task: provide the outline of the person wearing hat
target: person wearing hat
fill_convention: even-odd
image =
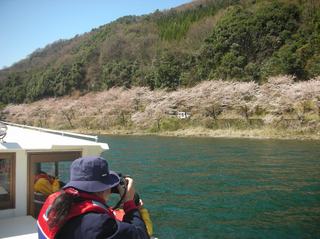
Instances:
[[[127,189],[125,194],[123,187],[119,186],[120,179],[117,173],[110,171],[106,160],[101,157],[82,157],[74,161],[71,165],[71,179],[61,190],[49,196],[41,209],[37,222],[39,238],[89,239],[94,238],[135,239],[144,239],[149,238],[145,224],[134,201],[135,190],[132,178],[126,178],[127,182]],[[106,205],[107,200],[111,193],[111,189],[118,186],[120,197],[124,195],[123,208],[125,213],[122,221],[117,220],[113,210]]]

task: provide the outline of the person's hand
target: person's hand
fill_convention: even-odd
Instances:
[[[143,201],[141,200],[143,199],[139,199],[139,205],[137,205],[138,207],[138,209],[142,209],[144,205]]]
[[[126,201],[134,200],[135,191],[133,179],[129,177],[125,177],[125,178],[127,182],[127,191],[123,200],[123,202],[128,202]],[[118,188],[120,195],[121,198],[122,196],[125,192],[124,187],[123,187],[120,185],[118,185]]]

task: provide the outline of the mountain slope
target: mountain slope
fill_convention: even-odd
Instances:
[[[282,74],[295,75],[297,80],[304,80],[320,75],[320,5],[318,1],[310,0],[305,1],[233,0],[203,0],[192,2],[171,10],[162,12],[157,11],[151,14],[142,16],[127,16],[71,39],[58,41],[34,52],[27,58],[0,72],[0,100],[3,104],[29,102],[52,96],[56,97],[81,92],[96,91],[118,86],[129,88],[133,86],[146,86],[152,89],[161,88],[175,89],[194,85],[203,80],[231,80],[263,82],[267,77]]]

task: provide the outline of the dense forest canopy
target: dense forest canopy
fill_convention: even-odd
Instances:
[[[259,0],[199,0],[168,11],[157,11],[151,14],[142,16],[127,16],[69,40],[60,40],[34,52],[27,58],[0,72],[0,104],[30,102],[44,98],[61,96],[79,92],[98,91],[118,86],[129,88],[133,86],[146,86],[151,89],[162,88],[173,90],[182,87],[190,87],[204,80],[228,80],[264,82],[267,77],[283,74],[295,75],[296,80],[306,80],[320,75],[320,3],[316,0],[285,0],[281,1]]]

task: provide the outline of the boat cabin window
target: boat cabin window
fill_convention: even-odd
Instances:
[[[38,215],[47,197],[54,192],[58,191],[69,181],[70,177],[70,168],[72,161],[80,157],[82,153],[78,152],[59,152],[57,153],[34,153],[29,155],[29,181],[29,214],[37,218]]]
[[[0,153],[0,209],[7,209],[14,208],[15,206],[15,154],[13,153]]]

